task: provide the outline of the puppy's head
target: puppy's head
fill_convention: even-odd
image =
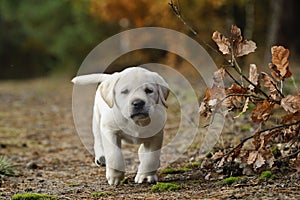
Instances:
[[[109,107],[115,106],[126,119],[131,119],[137,124],[142,125],[146,125],[150,123],[150,118],[156,111],[155,107],[159,105],[167,107],[166,100],[168,96],[169,92],[168,86],[164,79],[155,72],[151,72],[145,69],[136,67],[137,68],[129,68],[117,74],[113,75],[111,79],[107,80],[107,82],[104,81],[100,86],[100,91],[103,98]]]

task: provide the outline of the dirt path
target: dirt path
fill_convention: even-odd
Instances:
[[[152,185],[146,184],[138,185],[133,183],[134,173],[127,174],[128,179],[118,187],[109,186],[105,179],[105,169],[96,167],[93,163],[93,158],[82,144],[74,128],[71,107],[72,86],[68,80],[58,79],[40,79],[31,81],[9,82],[0,82],[0,155],[6,155],[16,167],[17,177],[6,177],[0,180],[0,199],[9,199],[16,193],[35,193],[56,195],[61,199],[177,199],[300,199],[300,173],[292,173],[285,175],[277,175],[274,179],[260,180],[256,176],[245,177],[240,181],[232,185],[223,185],[220,180],[206,180],[198,165],[188,170],[178,174],[160,174],[160,181],[176,183],[180,186],[179,190],[174,191],[154,192],[150,190]],[[171,165],[175,167],[185,167],[191,156],[196,150],[192,149],[188,156]]]

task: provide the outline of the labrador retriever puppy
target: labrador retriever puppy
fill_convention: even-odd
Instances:
[[[136,183],[143,183],[145,179],[148,183],[154,183],[158,181],[157,170],[160,165],[160,155],[163,139],[163,129],[166,121],[165,110],[167,106],[166,102],[169,92],[168,86],[164,79],[158,74],[139,67],[133,67],[111,74],[94,74],[75,77],[72,81],[75,84],[91,84],[100,83],[97,89],[95,96],[93,114],[93,124],[95,163],[100,166],[106,166],[106,176],[107,180],[110,185],[118,185],[124,177],[125,169],[125,164],[121,149],[121,142],[124,141],[140,145],[138,153],[140,162],[135,180]]]

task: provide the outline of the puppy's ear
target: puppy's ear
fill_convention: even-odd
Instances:
[[[119,79],[119,76],[118,76],[115,74],[108,79],[102,82],[99,87],[100,93],[103,99],[110,108],[112,108],[114,104],[114,90],[115,86]]]
[[[161,85],[158,85],[158,87],[159,97],[163,105],[167,108],[168,108],[168,106],[166,102],[167,98],[169,94],[169,88],[166,87]]]
[[[159,98],[163,105],[167,108],[168,106],[166,102],[167,98],[169,94],[169,87],[165,80],[161,77],[162,76],[157,75],[156,82],[158,88]]]

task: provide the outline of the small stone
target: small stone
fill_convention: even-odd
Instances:
[[[54,147],[50,147],[48,151],[48,152],[52,152],[51,153],[56,151],[56,148]]]
[[[28,169],[37,169],[38,167],[38,165],[34,162],[32,161],[28,163],[27,162],[26,167]]]

